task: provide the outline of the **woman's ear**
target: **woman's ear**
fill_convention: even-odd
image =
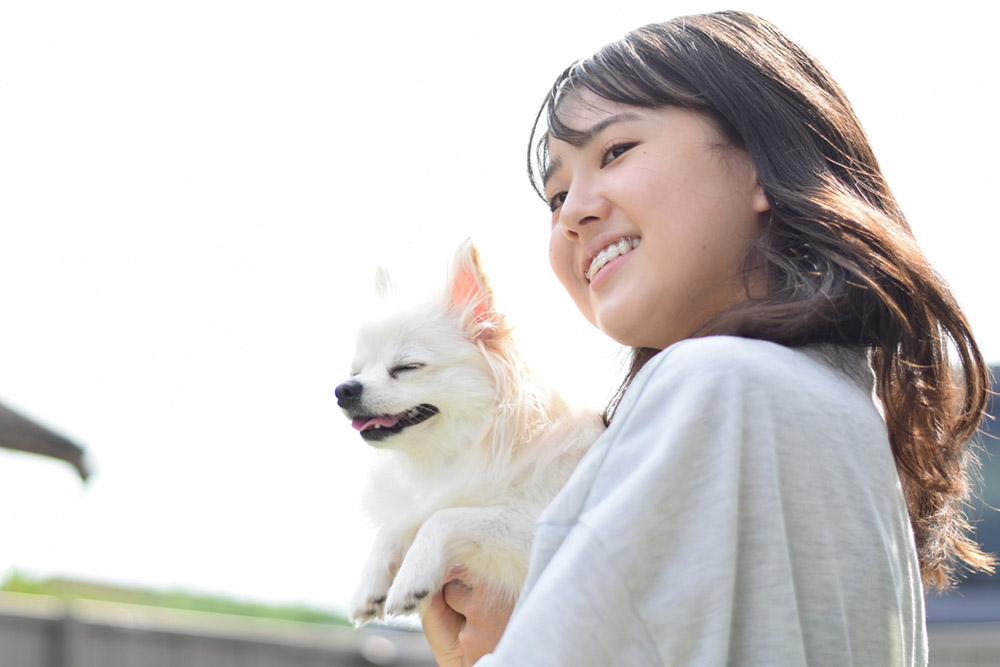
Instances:
[[[771,206],[766,194],[757,179],[756,169],[751,164],[750,174],[752,181],[752,187],[750,193],[750,203],[753,210],[757,213],[761,214],[770,211]]]

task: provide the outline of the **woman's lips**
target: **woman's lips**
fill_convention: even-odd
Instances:
[[[618,258],[629,253],[641,243],[638,237],[626,237],[621,238],[614,242],[609,244],[597,253],[591,261],[589,267],[584,271],[584,276],[587,281],[591,282],[601,269],[609,263]]]

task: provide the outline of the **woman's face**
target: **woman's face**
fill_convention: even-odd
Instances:
[[[557,139],[549,139],[549,167],[544,175],[546,195],[553,210],[549,259],[556,274],[586,318],[613,339],[627,346],[661,349],[694,333],[696,329],[728,306],[747,298],[743,263],[763,228],[769,206],[747,153],[730,146],[708,117],[694,111],[672,106],[651,109],[617,104],[584,92],[563,101],[559,109],[560,120],[586,135],[579,147]]]

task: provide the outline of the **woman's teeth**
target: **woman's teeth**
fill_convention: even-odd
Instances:
[[[605,248],[593,259],[589,268],[585,273],[585,277],[589,283],[602,267],[612,260],[631,251],[638,246],[640,242],[640,238],[624,237],[617,242]]]

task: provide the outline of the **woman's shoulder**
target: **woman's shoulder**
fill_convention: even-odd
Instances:
[[[731,336],[710,336],[683,340],[663,350],[650,360],[640,373],[655,376],[669,374],[681,378],[707,380],[717,378],[731,380],[737,377],[752,377],[760,375],[773,378],[777,374],[793,373],[805,362],[801,350],[769,341]]]
[[[653,469],[668,469],[679,458],[690,469],[698,462],[708,467],[724,464],[719,458],[737,461],[751,453],[767,458],[767,451],[784,458],[788,452],[815,452],[815,448],[801,443],[837,442],[826,453],[844,452],[848,442],[865,451],[883,446],[885,426],[872,395],[870,367],[863,350],[830,345],[793,348],[766,341],[721,336],[687,340],[670,347],[648,362],[626,392],[605,436],[614,457],[644,461]]]
[[[853,393],[867,399],[870,394],[872,380],[870,368],[863,352],[855,349],[829,345],[793,348],[769,341],[731,336],[711,336],[681,341],[663,350],[649,361],[637,375],[630,388],[637,399],[641,394],[685,396],[751,394],[758,398],[769,396],[795,401],[820,393],[829,395],[832,388],[859,389]]]

